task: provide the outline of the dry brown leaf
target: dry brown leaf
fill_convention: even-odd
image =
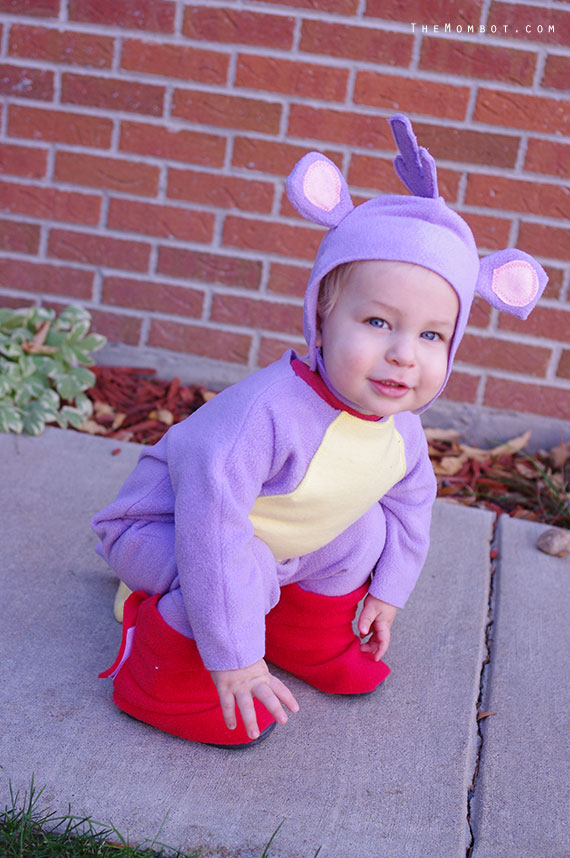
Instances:
[[[427,428],[425,431],[426,438],[430,441],[445,441],[454,440],[461,437],[461,433],[453,429],[447,429]]]
[[[124,413],[120,412],[115,415],[112,425],[112,431],[118,430],[122,425],[127,415]]]
[[[556,468],[562,468],[570,458],[570,441],[566,441],[551,449],[547,454],[550,458],[555,469]]]
[[[538,479],[541,475],[536,469],[536,468],[522,461],[517,461],[514,463],[514,467],[517,473],[526,478],[532,480]]]
[[[83,426],[81,430],[93,435],[104,434],[108,433],[106,429],[95,421],[93,420],[88,420]]]
[[[216,392],[208,390],[202,390],[201,394],[205,402],[207,402],[212,399],[217,395]]]
[[[490,716],[497,715],[498,713],[494,711],[484,711],[479,709],[477,713],[477,721],[483,720],[484,719]]]
[[[531,432],[527,431],[523,435],[519,436],[493,448],[486,450],[461,444],[460,447],[461,451],[467,454],[468,457],[482,462],[502,456],[518,452],[526,446],[531,436]]]
[[[111,415],[115,414],[115,410],[109,403],[98,400],[94,402],[93,409],[95,415],[99,417]]]
[[[170,410],[166,409],[160,409],[156,412],[157,416],[157,419],[163,423],[169,426],[173,424],[174,420],[174,415]]]
[[[437,475],[448,476],[454,476],[460,471],[468,457],[463,454],[459,456],[443,456],[439,462],[434,462],[433,465],[434,471]]]

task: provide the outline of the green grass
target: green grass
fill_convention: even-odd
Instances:
[[[70,810],[64,817],[41,809],[40,802],[43,790],[36,790],[33,780],[29,790],[22,797],[10,788],[11,805],[0,812],[0,857],[5,858],[158,858],[163,855],[172,858],[197,858],[197,853],[183,853],[162,844],[156,839],[147,844],[129,844],[114,827],[105,827],[88,817],[73,816]]]
[[[11,805],[0,812],[0,858],[167,858],[199,858],[198,853],[184,853],[158,842],[157,838],[147,844],[129,844],[115,827],[106,827],[89,817],[79,817],[71,814],[71,810],[62,816],[41,809],[40,804],[43,789],[37,790],[32,779],[30,789],[22,797],[10,787]],[[283,824],[283,820],[272,835],[259,858],[269,858],[269,848]],[[320,847],[313,857],[318,858]]]

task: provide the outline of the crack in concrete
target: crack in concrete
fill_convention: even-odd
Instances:
[[[487,679],[491,658],[491,650],[493,642],[492,631],[494,623],[495,595],[495,575],[498,552],[496,548],[496,541],[498,518],[494,519],[492,537],[490,543],[490,571],[488,599],[487,622],[485,626],[485,649],[481,667],[479,686],[479,693],[476,704],[477,748],[472,780],[467,795],[467,821],[470,839],[466,851],[466,858],[471,858],[475,847],[475,835],[472,818],[472,809],[479,773],[484,742],[482,726],[482,719],[477,721],[477,716],[482,706],[486,690]]]

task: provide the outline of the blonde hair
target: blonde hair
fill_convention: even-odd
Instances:
[[[317,304],[317,312],[319,320],[324,320],[332,310],[337,301],[344,284],[354,266],[358,264],[357,260],[339,265],[326,274],[321,281],[319,289]]]

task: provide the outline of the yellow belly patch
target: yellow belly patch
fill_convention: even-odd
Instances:
[[[299,486],[288,494],[262,497],[258,498],[249,517],[254,527],[254,533],[268,545],[277,562],[312,552],[330,542],[366,512],[404,476],[406,470],[403,440],[394,425],[393,417],[384,422],[366,421],[343,411],[330,425]]]

